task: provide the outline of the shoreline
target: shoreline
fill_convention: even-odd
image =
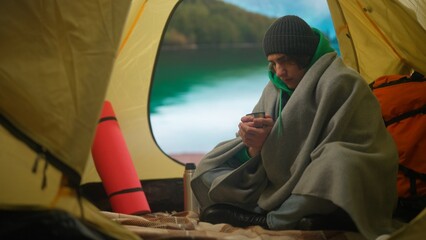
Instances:
[[[188,50],[209,49],[217,49],[238,48],[260,48],[262,47],[261,43],[230,43],[228,44],[195,44],[175,45],[162,45],[160,46],[160,50],[170,51],[181,50]]]
[[[174,153],[170,154],[167,154],[176,161],[180,162],[184,164],[189,163],[194,163],[195,165],[199,165],[198,164],[202,158],[206,153]]]

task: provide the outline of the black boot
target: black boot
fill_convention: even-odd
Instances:
[[[266,219],[266,215],[259,214],[250,212],[234,206],[223,204],[216,204],[218,205],[213,205],[207,208],[201,213],[200,217],[200,221],[208,222],[213,224],[226,223],[231,225],[235,227],[244,227],[253,226],[257,225],[263,228],[268,229]]]

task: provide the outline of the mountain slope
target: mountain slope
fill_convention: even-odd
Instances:
[[[259,14],[248,12],[240,8],[222,1],[202,0],[184,0],[178,7],[174,13],[168,26],[164,39],[163,45],[169,46],[208,45],[228,45],[253,43],[261,43],[264,33],[269,26],[273,22],[274,18],[267,17]]]

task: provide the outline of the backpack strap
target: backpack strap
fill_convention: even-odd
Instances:
[[[386,127],[392,124],[400,121],[407,118],[414,116],[418,114],[426,114],[426,105],[421,106],[423,107],[410,111],[406,112],[395,117],[385,122]]]
[[[415,71],[415,72],[412,73],[410,77],[404,76],[403,75],[400,79],[382,83],[376,86],[374,86],[376,82],[376,81],[371,82],[369,85],[369,87],[373,90],[379,88],[386,87],[399,84],[411,82],[422,82],[426,81],[426,79],[423,74],[420,73]]]
[[[420,173],[413,170],[407,167],[400,164],[399,165],[399,170],[403,172],[405,176],[407,176],[410,180],[410,192],[413,196],[417,195],[416,184],[416,180],[418,179],[422,181],[426,182],[426,174]]]
[[[419,80],[424,79],[424,75],[416,71],[414,71],[410,77],[412,80],[417,81],[421,81]]]
[[[376,81],[370,82],[369,86],[373,91],[376,89],[395,85],[412,82],[422,82],[426,81],[426,79],[423,74],[415,71],[408,77],[406,76],[402,76],[401,78],[394,80],[381,83],[375,86],[376,82]],[[425,114],[426,112],[426,105],[423,105],[422,107],[403,113],[385,122],[386,127],[390,125],[410,117],[420,114]]]

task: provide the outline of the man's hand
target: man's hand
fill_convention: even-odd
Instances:
[[[252,116],[243,116],[239,125],[239,129],[238,133],[241,138],[243,142],[248,148],[249,156],[253,157],[259,154],[265,141],[269,134],[274,124],[272,117],[267,113],[264,118],[255,118]]]

